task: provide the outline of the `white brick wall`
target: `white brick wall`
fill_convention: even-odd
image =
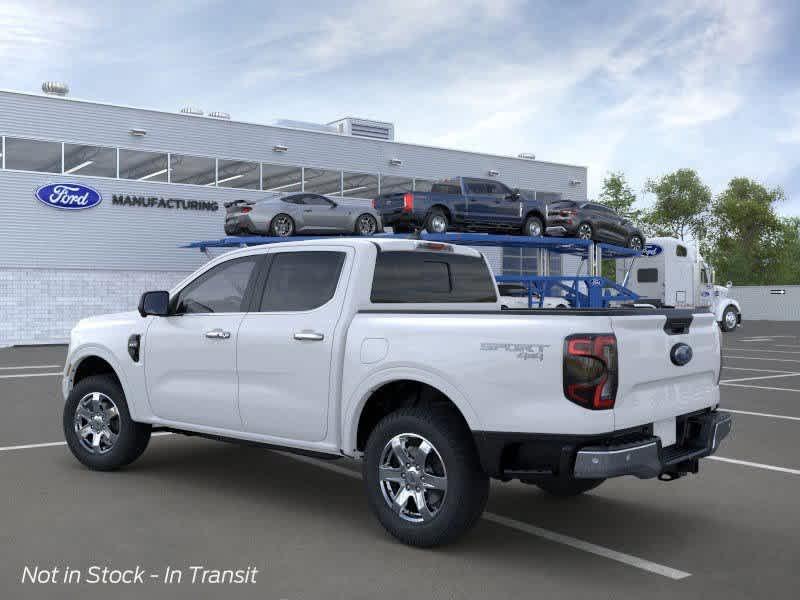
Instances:
[[[181,271],[161,271],[155,272],[137,271],[99,270],[0,269],[0,347],[17,344],[67,343],[70,329],[80,319],[88,316],[136,309],[141,292],[149,290],[169,289],[189,273]]]

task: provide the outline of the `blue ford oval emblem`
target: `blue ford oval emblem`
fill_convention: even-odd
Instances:
[[[670,353],[670,358],[673,364],[680,366],[686,365],[693,358],[693,352],[690,346],[684,343],[678,343],[673,346]]]
[[[642,256],[656,256],[661,253],[663,249],[660,245],[654,244],[646,244],[642,252]]]
[[[98,205],[102,202],[102,197],[100,193],[92,188],[76,183],[57,183],[44,185],[38,188],[35,193],[36,198],[42,203],[55,208],[71,210],[77,210],[91,208]]]

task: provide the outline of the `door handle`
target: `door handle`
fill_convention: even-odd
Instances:
[[[221,329],[215,329],[205,332],[205,337],[212,339],[228,339],[231,337],[231,333],[229,331],[225,331]]]
[[[301,331],[299,332],[295,332],[293,336],[295,340],[304,341],[322,341],[324,338],[324,334],[312,331]]]

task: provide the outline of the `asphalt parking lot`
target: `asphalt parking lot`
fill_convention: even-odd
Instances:
[[[254,448],[170,435],[155,437],[143,457],[126,470],[107,474],[88,471],[70,456],[62,441],[59,377],[66,348],[60,346],[0,349],[0,483],[0,598],[70,597],[261,598],[265,599],[530,597],[547,598],[718,598],[795,597],[800,583],[800,373],[800,323],[751,322],[724,338],[722,407],[734,413],[734,430],[715,459],[702,460],[700,474],[669,483],[622,478],[609,481],[582,497],[560,501],[521,483],[493,483],[487,514],[472,533],[453,546],[432,550],[411,549],[391,540],[369,513],[356,463],[317,461]],[[184,573],[181,583],[166,584],[157,578],[130,585],[21,583],[25,568],[86,570],[92,564],[118,569],[140,568],[157,575],[170,568]],[[217,569],[259,569],[252,584],[190,584],[191,565]]]

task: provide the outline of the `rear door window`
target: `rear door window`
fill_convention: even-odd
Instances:
[[[307,311],[320,307],[332,299],[337,287],[345,257],[345,252],[327,251],[304,251],[300,252],[282,252],[273,254],[259,308],[260,312]]]
[[[637,270],[637,283],[653,283],[658,282],[658,268],[643,268]]]
[[[450,255],[438,252],[390,251],[379,253],[377,258],[370,301],[377,303],[409,303],[496,302],[496,296],[491,273],[482,258],[460,255]]]

